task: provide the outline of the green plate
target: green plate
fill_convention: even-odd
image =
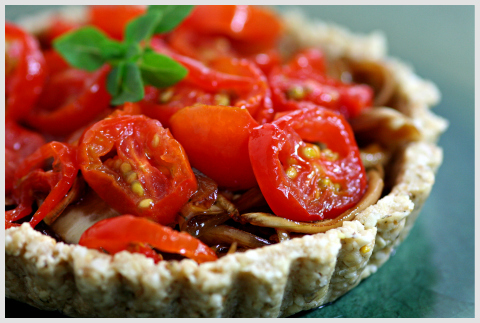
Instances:
[[[474,6],[297,6],[310,17],[336,23],[358,32],[383,31],[388,40],[389,55],[400,58],[413,66],[419,75],[436,83],[442,94],[442,101],[432,111],[450,120],[450,126],[438,143],[444,148],[444,161],[439,170],[433,190],[409,236],[387,263],[374,274],[338,300],[319,309],[299,313],[294,317],[417,317],[421,318],[440,317],[474,317],[474,170]],[[43,311],[6,298],[5,317],[64,317],[61,313]],[[50,6],[5,6],[6,20],[14,20],[21,16],[54,7]],[[279,10],[292,9],[291,5]]]

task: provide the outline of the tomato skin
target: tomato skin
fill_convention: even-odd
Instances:
[[[84,178],[91,188],[108,204],[120,213],[146,217],[165,225],[175,224],[178,210],[185,204],[197,188],[197,183],[183,148],[159,122],[142,115],[112,117],[99,121],[86,130],[80,140],[78,151],[78,161]]]
[[[70,66],[66,60],[56,51],[52,49],[51,49],[44,51],[44,57],[45,59],[47,72],[50,77],[57,74],[70,68]]]
[[[192,166],[217,182],[220,187],[236,190],[241,189],[246,189],[256,186],[256,180],[253,172],[248,153],[248,139],[252,130],[258,125],[245,108],[202,105],[196,105],[179,110],[171,119],[171,129],[174,136],[182,145],[187,153]]]
[[[92,73],[70,68],[53,75],[47,84],[44,91],[39,99],[38,105],[30,112],[27,118],[28,124],[34,128],[44,133],[60,136],[67,135],[87,124],[109,107],[111,97],[106,88],[106,81],[110,68],[107,64],[100,69]]]
[[[221,35],[227,37],[233,42],[236,49],[248,53],[256,52],[273,47],[280,35],[282,30],[282,26],[276,15],[270,10],[258,7],[241,5],[234,6],[230,5],[203,5],[201,6],[196,6],[192,12],[185,20],[181,26],[190,28],[201,34]]]
[[[269,83],[272,89],[272,98],[276,112],[285,111],[289,111],[299,109],[299,102],[310,102],[341,113],[347,118],[352,118],[358,115],[364,109],[371,107],[373,102],[373,90],[370,86],[362,84],[348,84],[326,76],[325,71],[325,63],[323,55],[318,49],[308,49],[295,55],[287,65],[274,67],[269,75]]]
[[[145,99],[141,101],[142,111],[146,115],[161,121],[164,126],[169,127],[171,116],[183,107],[198,103],[210,105],[224,105],[240,107],[244,107],[255,117],[265,110],[273,111],[270,90],[266,77],[260,69],[249,60],[225,56],[212,59],[208,66],[194,59],[179,54],[173,51],[160,38],[154,38],[151,46],[157,51],[173,58],[187,68],[189,72],[186,78],[174,86],[166,90],[172,92],[166,102],[160,102],[162,91],[152,87],[146,87]],[[227,102],[221,103],[221,98],[225,98]]]
[[[47,29],[46,33],[46,37],[45,37],[48,45],[51,46],[52,42],[58,37],[68,32],[72,31],[82,26],[78,23],[66,20],[66,19],[59,16],[53,17],[53,18],[49,28]]]
[[[16,120],[23,120],[26,115],[32,108],[39,96],[42,90],[46,76],[45,67],[45,61],[36,38],[30,35],[12,23],[5,22],[5,38],[6,42],[13,42],[18,47],[13,54],[16,57],[10,57],[8,48],[6,59],[6,87],[6,117]]]
[[[253,169],[261,190],[270,207],[276,215],[296,221],[315,221],[334,218],[353,205],[362,197],[366,186],[366,176],[351,128],[342,116],[332,111],[318,107],[314,109],[303,109],[294,111],[276,120],[272,123],[268,123],[254,129],[249,139],[249,151]],[[305,155],[305,148],[309,148],[305,142],[322,142],[338,156],[332,160],[322,153],[314,153],[314,157]],[[323,187],[319,186],[327,180],[333,185]],[[340,191],[335,191],[334,183],[340,187]],[[293,174],[289,176],[290,167],[294,167]]]
[[[97,27],[116,40],[123,40],[124,32],[126,26],[130,21],[146,12],[145,6],[125,5],[94,5],[89,7],[89,24]]]
[[[6,222],[12,222],[20,219],[30,214],[32,210],[32,204],[34,201],[36,192],[49,193],[44,201],[40,206],[30,221],[31,226],[34,227],[62,200],[70,189],[78,173],[78,166],[76,162],[76,151],[74,147],[64,143],[52,141],[40,147],[33,153],[23,160],[16,171],[13,197],[17,204],[16,209],[5,212]],[[44,171],[42,168],[50,158],[54,159],[52,166],[52,170]]]
[[[44,138],[39,134],[28,130],[20,126],[14,121],[10,119],[6,119],[5,124],[5,194],[8,196],[13,188],[14,180],[14,174],[19,164],[28,156],[45,143]]]
[[[100,250],[105,250],[112,254],[128,249],[133,244],[146,244],[161,251],[171,253],[177,253],[201,263],[216,260],[217,257],[213,250],[194,237],[186,233],[177,231],[144,218],[136,217],[132,215],[124,215],[107,219],[98,222],[84,232],[80,238],[79,245]],[[145,249],[141,252],[152,258],[152,254],[145,251],[149,249]]]

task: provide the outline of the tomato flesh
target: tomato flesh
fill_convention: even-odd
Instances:
[[[33,217],[30,221],[31,226],[34,227],[63,199],[73,184],[78,172],[78,166],[76,162],[76,150],[68,144],[53,141],[42,146],[26,158],[19,166],[15,174],[15,180],[13,197],[17,204],[16,208],[5,213],[6,223],[10,224],[14,221],[19,220],[29,215],[32,211],[32,205],[37,195],[46,195],[46,198],[35,213]],[[43,168],[46,162],[53,157],[52,169],[43,170]]]
[[[237,51],[248,53],[256,52],[273,47],[275,43],[278,39],[282,30],[281,24],[279,20],[272,11],[263,8],[241,5],[234,6],[230,5],[205,5],[201,6],[196,6],[192,12],[181,25],[196,31],[197,34],[218,35],[227,37],[232,43]]]
[[[62,136],[67,135],[87,124],[93,120],[110,106],[110,101],[111,97],[106,88],[106,80],[110,67],[106,65],[97,71],[90,73],[80,70],[69,68],[51,76],[40,98],[38,103],[30,112],[27,118],[28,124],[41,132],[53,135]]]
[[[145,13],[146,9],[144,6],[126,5],[97,5],[93,6],[90,6],[88,14],[91,25],[95,26],[103,31],[112,38],[119,40],[123,39],[125,28],[130,21],[139,16]]]
[[[196,105],[179,110],[171,119],[171,129],[174,136],[183,146],[193,167],[215,180],[220,187],[232,189],[247,189],[257,185],[248,154],[248,141],[251,131],[258,125],[245,108],[202,105]]]
[[[32,108],[39,96],[42,90],[46,76],[45,67],[45,61],[36,38],[30,35],[12,23],[6,22],[5,27],[6,53],[6,77],[5,81],[6,85],[6,117],[16,120],[22,120]]]
[[[85,131],[79,145],[78,159],[82,173],[86,181],[104,201],[120,213],[146,217],[165,225],[175,224],[178,210],[185,204],[198,187],[186,155],[182,147],[159,122],[142,115],[133,116],[120,116],[108,118],[96,123]]]
[[[140,252],[152,258],[156,259],[152,247],[164,252],[179,254],[196,261],[200,263],[217,260],[217,256],[211,249],[200,241],[189,234],[177,231],[144,218],[141,218],[130,215],[124,215],[107,219],[98,222],[84,232],[80,239],[79,244],[86,247],[106,251],[112,254],[125,250]]]
[[[249,152],[254,172],[261,190],[271,209],[276,215],[298,221],[313,221],[334,218],[359,201],[365,190],[366,184],[366,176],[354,138],[352,130],[343,117],[334,112],[318,107],[319,108],[297,110],[282,117],[272,123],[268,123],[254,129],[249,141]],[[313,143],[319,142],[328,148],[322,149]]]
[[[357,116],[364,109],[372,106],[373,98],[373,89],[367,85],[361,84],[348,84],[326,76],[325,73],[325,64],[323,56],[319,50],[315,49],[310,49],[299,53],[293,57],[291,61],[286,65],[273,68],[269,76],[269,82],[272,89],[272,98],[276,111],[287,111],[299,109],[299,102],[310,102],[330,109],[342,113],[345,117],[350,118]]]
[[[19,125],[14,121],[8,118],[5,123],[5,192],[8,196],[13,188],[14,180],[14,174],[19,164],[27,157],[45,143],[44,137],[32,131],[27,130]]]

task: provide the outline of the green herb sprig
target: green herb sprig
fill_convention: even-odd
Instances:
[[[191,11],[194,6],[170,5],[155,5],[149,7],[144,15],[140,16],[128,23],[126,27],[123,42],[111,39],[104,33],[95,27],[87,26],[65,34],[58,38],[52,43],[55,49],[71,66],[88,71],[95,71],[108,62],[112,67],[107,79],[107,90],[112,95],[111,104],[118,105],[128,102],[138,102],[144,97],[144,85],[151,85],[161,88],[170,86],[180,81],[186,76],[188,71],[180,64],[171,58],[155,52],[149,45],[151,37],[155,34],[168,32],[176,27]]]

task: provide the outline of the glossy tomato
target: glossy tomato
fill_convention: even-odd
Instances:
[[[5,123],[5,194],[8,195],[12,191],[14,180],[14,174],[20,163],[28,156],[45,143],[44,138],[39,134],[24,128],[11,119],[7,119]]]
[[[199,103],[210,105],[220,105],[242,107],[247,109],[253,117],[257,115],[262,111],[268,109],[272,111],[271,95],[266,78],[262,71],[249,60],[230,57],[219,57],[212,60],[208,66],[198,61],[171,51],[159,38],[152,40],[152,45],[156,50],[173,58],[186,67],[189,72],[186,78],[175,86],[162,90],[147,86],[145,99],[141,102],[143,114],[159,120],[168,127],[171,116],[177,111],[184,107]]]
[[[344,118],[336,112],[317,107],[308,109],[296,110],[278,119],[272,123],[268,123],[254,129],[250,138],[249,145],[250,157],[255,175],[261,190],[271,209],[278,216],[297,221],[313,221],[334,218],[358,202],[364,193],[366,185],[366,175],[351,128]]]
[[[45,61],[36,39],[12,23],[5,22],[5,46],[6,44],[5,71],[6,117],[18,120],[25,118],[27,114],[36,102],[42,90],[45,79]]]
[[[42,146],[22,161],[15,173],[15,179],[13,197],[17,205],[16,209],[5,212],[6,228],[14,224],[11,222],[19,220],[31,214],[32,210],[32,205],[37,198],[44,198],[43,202],[39,207],[30,221],[31,226],[34,227],[63,199],[72,186],[78,172],[78,166],[76,162],[76,150],[68,144],[53,141]]]
[[[79,241],[79,245],[104,251],[113,254],[125,250],[132,252],[142,253],[149,257],[153,258],[156,262],[162,258],[151,248],[157,249],[162,252],[172,253],[176,253],[201,263],[209,261],[215,261],[217,257],[213,250],[194,237],[186,233],[176,231],[168,227],[161,225],[150,220],[129,215],[124,215],[107,219],[98,222],[84,232]]]
[[[323,54],[317,49],[309,49],[295,55],[289,63],[285,65],[273,68],[269,76],[269,81],[272,91],[272,98],[276,111],[287,111],[299,109],[298,102],[310,102],[342,113],[345,117],[350,118],[357,116],[364,109],[372,106],[373,98],[373,89],[367,85],[361,84],[348,84],[326,76],[325,73],[325,64]]]
[[[179,110],[171,119],[171,130],[174,136],[183,146],[193,167],[197,169],[217,182],[220,187],[232,189],[247,189],[257,185],[248,154],[248,140],[251,132],[258,124],[245,108],[202,105],[196,105]]]
[[[250,54],[264,50],[273,47],[281,34],[282,28],[280,21],[273,12],[265,8],[242,5],[233,6],[231,5],[204,5],[202,6],[196,6],[190,15],[185,20],[179,28],[188,28],[195,31],[198,34],[222,36],[228,38],[235,50],[244,54]]]
[[[197,188],[197,183],[183,148],[159,122],[142,115],[110,117],[98,122],[86,130],[80,141],[78,155],[79,164],[84,178],[91,188],[114,209],[123,214],[132,214],[149,218],[165,225],[170,225],[175,223],[178,210],[185,204]]]
[[[122,40],[124,35],[124,31],[127,25],[130,21],[146,12],[145,6],[127,5],[96,5],[94,6],[89,6],[89,10],[88,14],[89,18],[89,23],[105,32],[106,34],[115,39]]]
[[[27,119],[28,124],[34,128],[42,132],[54,135],[67,135],[87,124],[93,120],[110,106],[110,101],[111,97],[106,88],[106,80],[110,67],[106,65],[97,71],[91,73],[72,68],[62,70],[57,74],[53,74],[50,78],[37,104],[30,112]]]

